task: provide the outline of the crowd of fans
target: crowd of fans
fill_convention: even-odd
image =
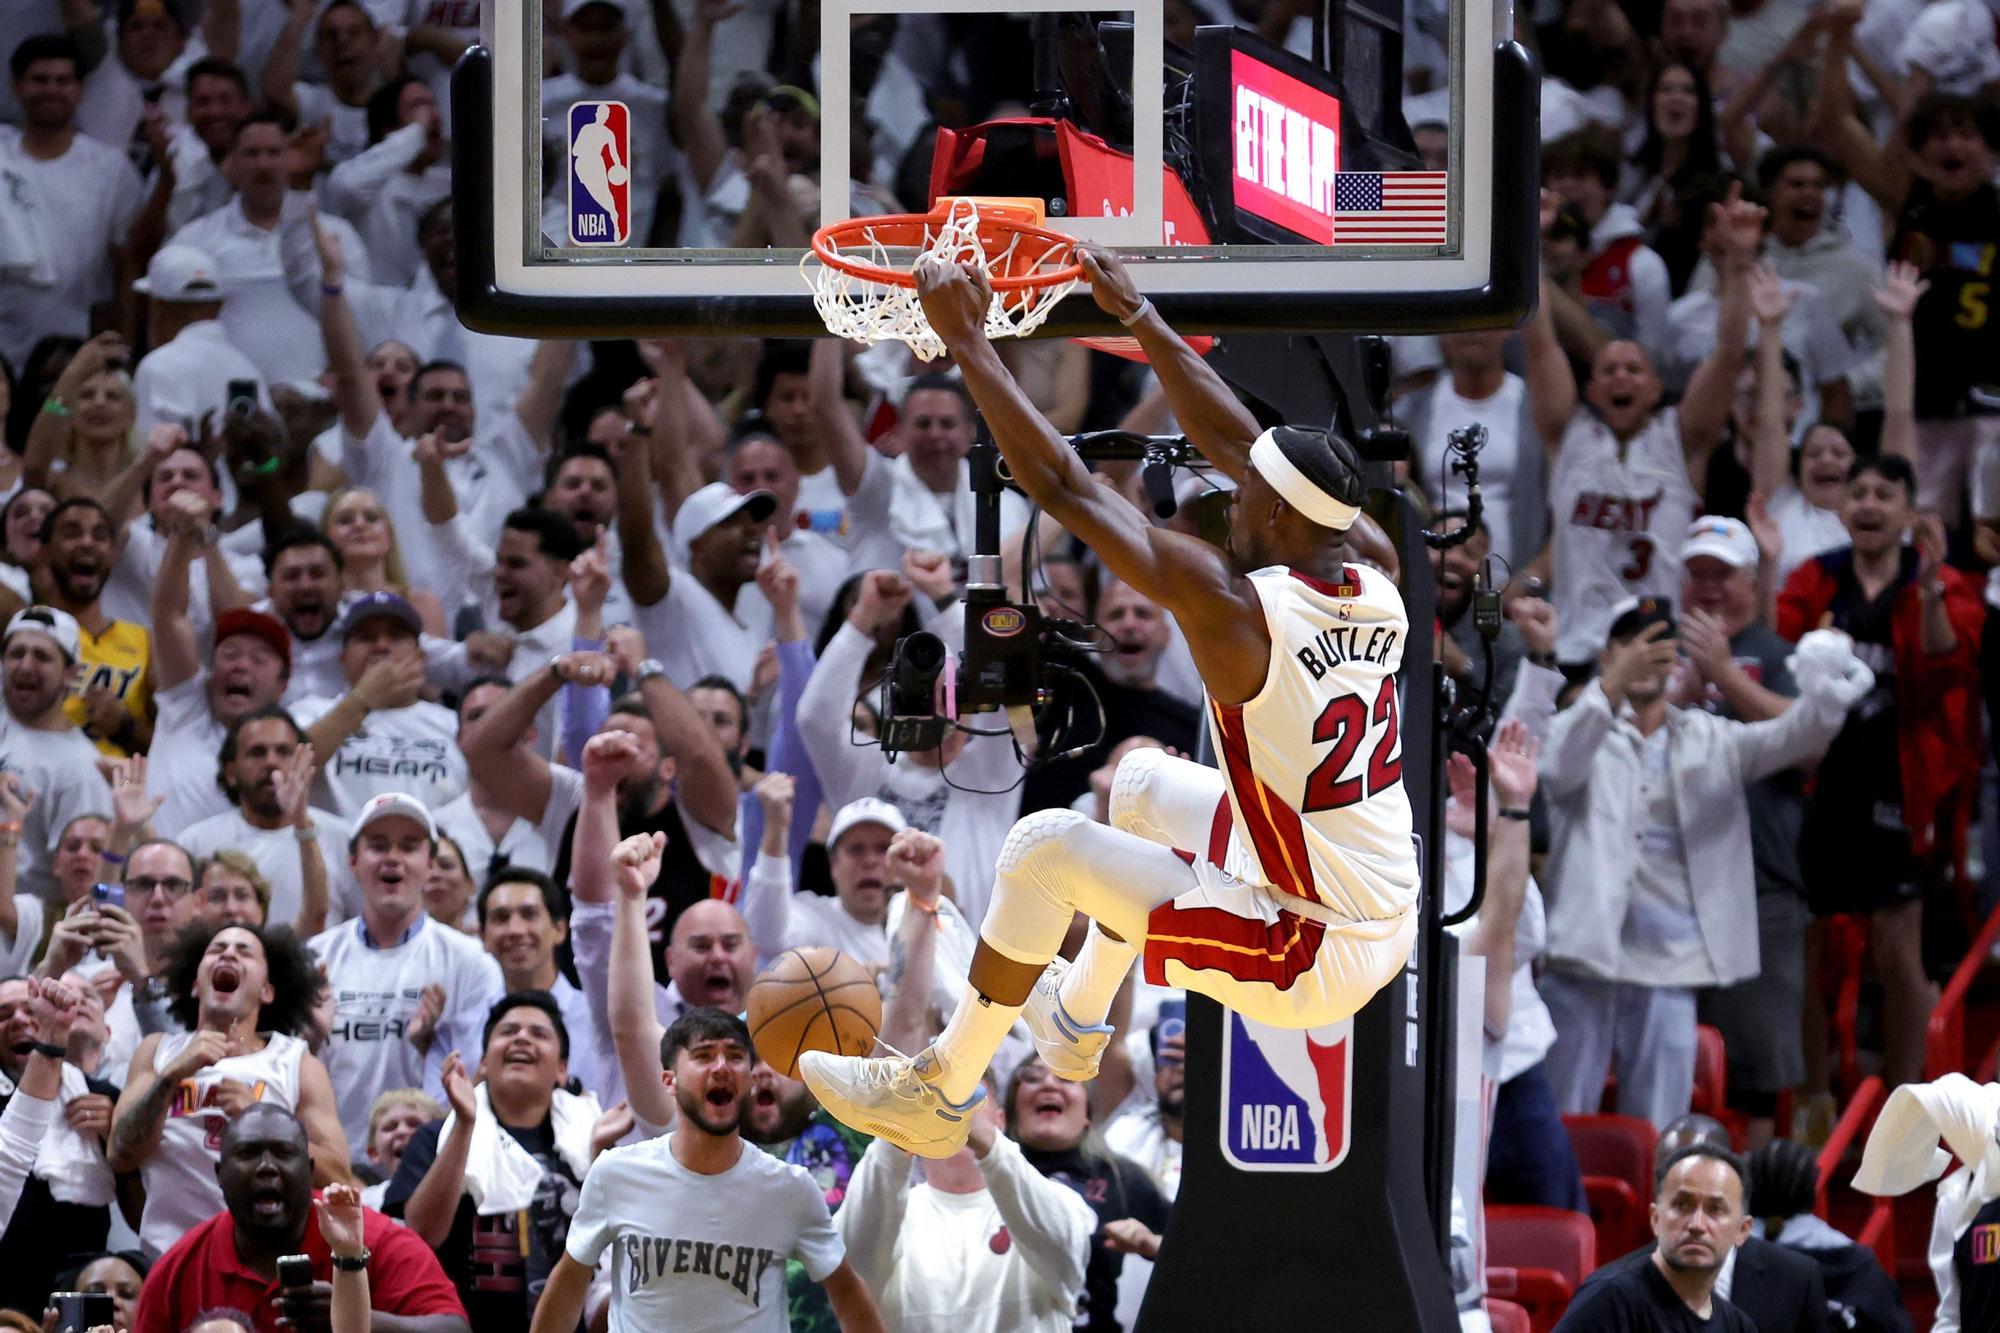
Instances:
[[[118,1330],[395,1329],[689,1327],[763,1310],[773,1326],[1112,1330],[1131,1322],[1180,1177],[1184,1005],[1137,978],[1112,1015],[1121,1035],[1090,1089],[1056,1079],[1013,1042],[964,1153],[926,1168],[822,1115],[802,1085],[753,1057],[737,1014],[757,969],[793,946],[834,945],[879,974],[891,1044],[920,1050],[958,993],[1010,823],[1052,805],[1105,819],[1116,763],[1136,747],[1196,748],[1202,692],[1178,626],[1042,519],[1034,568],[1007,567],[1050,614],[1098,625],[1099,651],[1076,658],[1080,753],[1027,774],[1007,734],[961,734],[890,764],[870,743],[892,644],[919,627],[960,643],[975,412],[956,379],[887,351],[740,337],[576,343],[481,335],[455,319],[447,71],[478,34],[481,0],[11,0],[0,12],[10,75],[0,99],[0,1015],[0,1307],[39,1319],[52,1290],[109,1293]],[[1971,866],[2000,867],[1981,718],[2000,691],[2000,568],[2000,339],[1989,316],[2000,227],[2000,46],[1978,0],[1543,0],[1514,14],[1545,68],[1542,300],[1524,330],[1396,339],[1397,415],[1413,434],[1407,489],[1438,529],[1465,522],[1463,482],[1439,461],[1453,428],[1484,423],[1484,515],[1465,544],[1434,555],[1444,667],[1496,712],[1489,901],[1465,937],[1489,961],[1490,1199],[1584,1207],[1562,1115],[1610,1106],[1666,1125],[1689,1110],[1698,1020],[1720,1028],[1750,1141],[1823,1142],[1836,1110],[1823,968],[1830,917],[1866,922],[1871,1055],[1892,1086],[1920,1077],[1925,1019],[1988,895]],[[679,245],[801,245],[818,210],[817,6],[780,0],[545,0],[543,108],[616,97],[633,113],[635,238]],[[1016,14],[857,17],[856,199],[921,207],[932,128],[994,113],[992,70],[1025,46]],[[1009,366],[1059,429],[1174,424],[1146,369],[1053,340],[1004,347]],[[1712,1143],[1663,1158],[1663,1198],[1731,1199],[1805,1250],[1833,1248],[1782,1155],[1760,1177]],[[1426,155],[1445,150],[1444,4],[1409,0],[1406,111]],[[1168,36],[1231,20],[1304,50],[1313,6],[1294,0],[1165,0]],[[1454,763],[1450,895],[1469,883],[1470,773]],[[1505,593],[1498,639],[1481,635],[1472,606],[1489,589]],[[1870,672],[1843,671],[1817,630],[1842,630]],[[645,1294],[620,1314],[607,1272]]]

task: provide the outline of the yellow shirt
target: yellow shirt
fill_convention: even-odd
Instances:
[[[80,625],[81,660],[84,670],[64,706],[65,715],[82,729],[103,753],[118,758],[128,757],[128,751],[88,724],[89,715],[84,696],[95,687],[108,689],[119,698],[126,712],[137,721],[149,720],[154,710],[150,674],[151,639],[146,629],[132,622],[112,621],[101,636],[94,636]]]

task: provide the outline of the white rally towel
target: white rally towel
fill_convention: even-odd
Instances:
[[[531,1205],[544,1172],[536,1159],[499,1125],[489,1103],[486,1084],[482,1082],[474,1087],[478,1113],[472,1131],[462,1185],[481,1217],[499,1215],[523,1210]],[[557,1153],[580,1181],[587,1172],[591,1159],[591,1132],[602,1111],[594,1096],[587,1093],[580,1096],[559,1089],[554,1092],[551,1115]],[[439,1132],[441,1139],[453,1130],[456,1112],[449,1114]]]
[[[1905,1085],[1891,1093],[1870,1134],[1853,1183],[1862,1192],[1885,1196],[1900,1195],[1942,1175],[1955,1157],[1964,1164],[1939,1186],[1938,1223],[1956,1236],[1984,1204],[2000,1194],[2000,1145],[1995,1136],[2000,1126],[2000,1084],[1977,1084],[1963,1074],[1951,1073],[1932,1083]],[[1937,1147],[1940,1137],[1951,1151]]]
[[[103,1143],[94,1135],[86,1137],[73,1129],[59,1113],[44,1135],[32,1167],[33,1174],[46,1182],[52,1197],[60,1202],[93,1207],[109,1206],[115,1196],[115,1178],[105,1158]],[[60,1107],[90,1092],[84,1073],[73,1064],[63,1063],[61,1075]],[[16,1085],[0,1073],[0,1096],[12,1096]]]

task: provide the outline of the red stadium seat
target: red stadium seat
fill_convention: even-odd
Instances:
[[[1488,1298],[1485,1307],[1494,1333],[1532,1333],[1532,1325],[1529,1313],[1524,1307],[1509,1300]]]
[[[1690,1110],[1717,1119],[1728,1128],[1734,1149],[1741,1153],[1747,1146],[1748,1117],[1726,1104],[1727,1082],[1726,1048],[1721,1032],[1708,1024],[1697,1027],[1697,1052],[1694,1089]]]
[[[1486,1272],[1489,1309],[1496,1304],[1512,1305],[1523,1312],[1527,1333],[1549,1333],[1560,1320],[1574,1295],[1574,1286],[1552,1270],[1533,1268],[1522,1269],[1489,1267]]]
[[[1657,1134],[1652,1124],[1643,1118],[1609,1114],[1586,1114],[1561,1117],[1583,1174],[1612,1177],[1628,1182],[1636,1194],[1643,1198],[1650,1196],[1653,1177],[1653,1163]]]
[[[1657,1135],[1651,1123],[1638,1117],[1601,1114],[1562,1117],[1576,1154],[1597,1233],[1599,1254],[1618,1256],[1644,1243],[1647,1231],[1646,1204],[1652,1193],[1653,1158]]]
[[[1626,1180],[1615,1177],[1585,1174],[1582,1179],[1600,1254],[1621,1255],[1640,1246],[1648,1239],[1649,1223],[1646,1201],[1636,1193]]]
[[[1534,1333],[1545,1333],[1561,1316],[1582,1280],[1597,1266],[1596,1234],[1589,1218],[1569,1210],[1534,1206],[1500,1205],[1486,1208],[1489,1293],[1520,1303],[1529,1309]],[[1513,1270],[1506,1289],[1495,1285],[1495,1270]]]

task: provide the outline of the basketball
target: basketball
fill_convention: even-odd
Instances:
[[[607,173],[607,178],[613,186],[624,186],[629,178],[628,168],[621,163],[610,167]]]
[[[788,949],[753,983],[748,996],[748,1025],[759,1057],[789,1078],[798,1078],[797,1062],[800,1052],[815,1050],[837,1055],[868,1056],[881,1022],[881,996],[871,973],[861,963],[831,947]]]

